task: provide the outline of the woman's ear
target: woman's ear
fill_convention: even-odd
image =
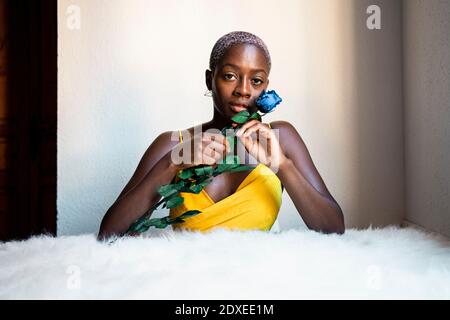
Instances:
[[[212,90],[212,71],[208,69],[205,72],[205,77],[206,85],[208,90]]]

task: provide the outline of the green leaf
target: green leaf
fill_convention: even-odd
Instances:
[[[146,223],[145,225],[143,225],[138,228],[137,228],[131,232],[129,233],[136,233],[134,232],[142,233],[146,232],[149,229],[150,225],[149,227]]]
[[[261,121],[261,115],[257,112],[254,113],[250,116],[248,120],[252,120],[255,119],[259,121]]]
[[[188,189],[191,189],[189,190],[193,192],[190,193],[194,193],[196,194],[200,193],[203,188],[204,187],[200,184],[192,186]]]
[[[152,218],[154,219],[150,219],[148,224],[150,225],[148,226],[153,226],[153,227],[161,229],[166,228],[169,224],[166,220],[165,218]]]
[[[145,221],[143,220],[139,220],[134,223],[128,228],[127,233],[134,232],[142,228],[142,227],[145,223]]]
[[[191,210],[186,212],[174,219],[170,219],[170,224],[182,223],[186,221],[184,219],[194,216],[202,212],[198,210]]]
[[[244,110],[235,115],[231,118],[232,121],[239,124],[242,124],[248,121],[249,115],[248,111],[246,111]]]
[[[218,164],[213,174],[214,177],[221,174],[226,170],[224,169],[228,167],[227,166],[224,162],[222,162]]]
[[[198,180],[197,184],[195,184],[190,187],[191,193],[193,193],[197,194],[201,192],[201,190],[213,180],[213,177],[209,176],[205,176]]]
[[[187,179],[192,177],[194,173],[194,167],[190,167],[192,168],[185,169],[180,171],[177,176],[182,179]]]
[[[195,193],[192,188],[194,187],[192,186],[188,187],[184,187],[180,192],[187,193]]]
[[[161,218],[165,223],[170,224],[171,220],[170,216],[166,216],[166,217]]]
[[[202,179],[202,181],[199,181],[198,185],[204,186],[203,187],[207,185],[211,182],[212,182],[213,178],[213,177],[210,176],[205,179]]]
[[[185,185],[189,183],[189,181],[187,180],[181,180],[177,183],[177,187],[178,191],[182,190],[185,186]]]
[[[181,223],[185,222],[184,220],[179,217],[177,217],[177,218],[171,221],[171,224]]]
[[[149,222],[147,216],[143,216],[137,220],[130,226],[126,232],[126,234],[128,234],[136,232],[142,233],[148,230],[149,226]]]
[[[181,187],[177,184],[165,184],[167,185],[162,185],[162,186],[157,189],[159,190],[157,190],[160,195],[164,197],[168,197],[172,195],[177,193],[180,188]]]
[[[167,202],[167,208],[171,209],[177,207],[183,203],[184,202],[184,198],[180,196],[173,196],[175,197],[171,197]]]
[[[209,166],[206,166],[198,168],[195,169],[195,174],[198,176],[207,176],[212,174],[214,169],[212,168],[214,167],[207,165]]]
[[[224,161],[224,162],[219,164],[218,167],[220,166],[222,168],[235,167],[239,165],[240,165],[240,160],[239,156],[235,155],[227,155]]]
[[[222,163],[217,166],[217,170],[221,173],[229,171],[234,168],[239,166],[240,160],[238,156],[227,156],[226,163]]]
[[[177,218],[183,218],[181,219],[191,217],[199,214],[200,213],[202,212],[198,210],[190,210],[184,213],[180,216]]]

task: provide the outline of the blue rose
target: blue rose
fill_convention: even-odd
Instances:
[[[273,111],[273,110],[282,100],[279,96],[274,90],[269,90],[271,91],[263,91],[261,95],[259,97],[256,102],[257,108],[258,106],[259,111],[266,113]]]

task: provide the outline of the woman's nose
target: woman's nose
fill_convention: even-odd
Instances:
[[[235,94],[245,97],[249,98],[251,95],[250,89],[251,91],[250,85],[245,79],[241,79],[243,80],[240,80],[236,88],[235,89]]]

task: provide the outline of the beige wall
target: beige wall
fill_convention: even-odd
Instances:
[[[449,75],[450,65],[450,1],[429,0],[425,1],[411,0],[405,0],[404,5],[404,73],[405,127],[406,181],[406,220],[410,221],[431,230],[450,236],[450,196],[449,192],[450,180],[450,83]]]
[[[346,160],[352,164],[348,173],[354,177],[347,186],[351,186],[352,210],[347,223],[352,226],[366,227],[371,223],[374,227],[400,223],[404,215],[404,163],[402,97],[402,47],[401,43],[402,31],[401,19],[402,9],[401,1],[380,1],[354,0],[352,4],[351,17],[351,36],[346,55],[348,68],[344,67],[341,71],[344,83],[342,92],[347,94],[342,104],[342,110],[347,112],[347,118],[344,123],[352,127],[350,131],[343,126],[341,130],[350,134],[347,138],[348,148],[345,152],[351,152],[352,158]],[[367,15],[364,15],[368,6],[376,3],[381,9],[381,30],[369,30],[366,26]]]
[[[271,51],[273,62],[270,87],[277,90],[284,99],[283,105],[264,120],[286,119],[295,126],[303,138],[317,167],[329,189],[344,210],[347,227],[381,226],[400,223],[404,216],[404,169],[403,146],[401,33],[401,0],[372,1],[350,0],[217,1],[133,0],[60,0],[59,4],[58,143],[58,231],[59,235],[96,232],[102,217],[130,177],[147,146],[161,131],[183,129],[210,119],[212,115],[211,99],[204,97],[204,73],[213,44],[222,35],[233,30],[246,30],[262,36]],[[282,229],[304,226],[286,192],[278,221]],[[366,8],[375,2],[382,7],[382,30],[369,31],[366,27]],[[67,7],[73,3],[81,8],[81,28],[73,31],[67,28]]]

